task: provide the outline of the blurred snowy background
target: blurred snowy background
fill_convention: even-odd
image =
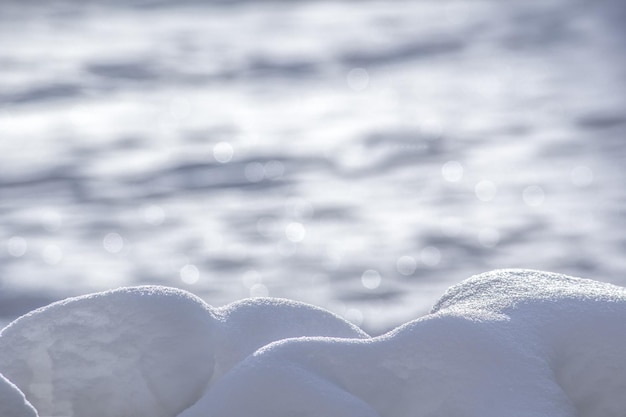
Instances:
[[[33,308],[64,297],[126,285],[161,284],[188,289],[215,306],[245,297],[266,295],[296,299],[327,308],[376,333],[426,312],[445,288],[473,274],[500,267],[537,268],[626,285],[626,120],[625,6],[618,0],[497,1],[493,0],[393,1],[1,1],[0,6],[0,320],[4,322]]]

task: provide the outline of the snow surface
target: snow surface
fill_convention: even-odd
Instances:
[[[31,313],[15,321],[0,333],[0,371],[18,386],[41,415],[112,417],[126,416],[189,417],[436,417],[623,417],[626,406],[626,289],[605,283],[532,270],[500,270],[475,276],[449,289],[427,315],[372,339],[355,327],[322,309],[292,301],[263,298],[245,300],[215,309],[187,292],[161,287],[128,288],[66,300]],[[27,408],[19,391],[6,381],[0,394]]]
[[[385,335],[368,340],[353,340],[322,338],[300,338],[274,342],[250,356],[227,375],[201,400],[180,417],[235,417],[249,415],[260,417],[316,416],[335,417],[420,417],[424,416],[529,417],[572,417],[623,416],[626,409],[626,399],[623,394],[626,387],[626,290],[612,285],[541,272],[508,270],[489,273],[474,277],[450,289],[427,316],[406,324]]]
[[[65,300],[33,312],[15,321],[0,333],[0,370],[20,387],[42,415],[103,417],[140,416],[166,417],[175,415],[195,402],[211,382],[258,348],[272,341],[289,337],[310,335],[364,338],[368,336],[356,327],[326,311],[312,306],[287,300],[260,298],[245,300],[215,309],[185,291],[162,287],[146,286],[122,289]]]
[[[37,412],[25,398],[23,393],[12,383],[1,374],[0,375],[0,416],[7,417],[37,417]]]

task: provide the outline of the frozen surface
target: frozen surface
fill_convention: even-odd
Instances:
[[[1,374],[0,375],[0,415],[4,417],[38,417],[36,411],[32,406],[25,398],[23,393],[12,383]]]
[[[277,341],[261,349],[233,369],[192,408],[183,413],[180,417],[235,417],[249,415],[261,417],[316,416],[337,417],[416,417],[437,416],[500,417],[572,417],[623,416],[626,400],[623,394],[626,384],[626,289],[602,283],[535,271],[508,270],[479,275],[451,288],[428,315],[404,325],[385,335],[367,341],[323,338],[303,338]]]
[[[206,389],[232,366],[265,344],[280,339],[300,336],[369,337],[356,327],[326,311],[301,303],[286,300],[257,298],[238,302],[219,309],[212,308],[196,297],[184,291],[168,288],[151,286],[122,289],[65,300],[33,312],[15,321],[0,333],[0,370],[25,392],[42,416],[93,417],[145,416],[163,417],[174,416],[195,402]],[[3,413],[1,417],[13,417]]]
[[[183,291],[151,287],[115,291],[66,300],[20,318],[0,333],[0,371],[20,388],[42,416],[72,416],[117,417],[127,415],[165,417],[175,415],[196,401],[211,377],[214,364],[210,359],[213,353],[212,327],[214,319],[204,302]]]
[[[31,313],[15,321],[0,333],[0,371],[15,384],[42,415],[111,417],[145,415],[161,417],[320,417],[445,417],[462,415],[469,417],[622,417],[626,406],[626,287],[532,270],[500,270],[475,276],[449,289],[428,314],[373,339],[340,318],[316,307],[285,300],[262,298],[244,300],[216,310],[188,292],[162,287],[128,288],[66,300]],[[33,416],[20,391],[5,379],[0,380],[1,405]]]
[[[181,287],[218,306],[251,296],[285,297],[324,307],[378,334],[423,313],[446,288],[472,274],[503,267],[530,267],[625,284],[626,259],[625,116],[624,2],[620,0],[499,0],[393,1],[297,1],[59,1],[0,1],[0,315],[9,319],[60,298],[124,286],[154,284]]]

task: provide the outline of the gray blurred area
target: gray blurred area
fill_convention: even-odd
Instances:
[[[327,308],[376,333],[424,313],[447,287],[475,273],[506,267],[535,268],[626,285],[626,118],[625,3],[618,1],[468,1],[130,1],[47,2],[0,1],[0,315],[2,322],[59,298],[128,285],[161,284],[188,289],[216,306],[249,296],[287,297]]]

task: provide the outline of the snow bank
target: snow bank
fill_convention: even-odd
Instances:
[[[541,272],[507,270],[476,276],[450,289],[427,316],[409,323],[383,336],[367,340],[352,340],[325,338],[303,338],[278,341],[264,347],[231,370],[195,406],[180,415],[186,417],[238,417],[248,415],[259,417],[317,416],[334,417],[399,417],[444,416],[509,417],[622,417],[626,408],[626,355],[626,290],[612,285]]]
[[[35,311],[18,319],[0,333],[0,371],[20,388],[42,416],[79,416],[102,417],[137,416],[172,417],[197,400],[212,375],[213,363],[205,359],[213,354],[212,332],[214,317],[201,300],[183,291],[153,287],[141,287],[114,291],[66,300]]]
[[[0,373],[0,416],[7,417],[37,417],[37,413],[30,403],[25,398],[23,393]]]
[[[0,333],[0,370],[19,386],[42,415],[106,417],[132,416],[173,417],[196,401],[213,381],[251,353],[270,342],[285,338],[310,335],[353,337],[369,337],[357,328],[325,310],[305,304],[286,300],[261,298],[245,300],[220,308],[212,308],[196,297],[184,291],[161,287],[137,287],[122,289],[65,300],[33,312],[15,321]]]
[[[448,290],[428,315],[406,324],[385,335],[373,338],[336,316],[316,307],[285,300],[264,298],[244,300],[221,308],[212,308],[194,296],[183,291],[159,287],[128,288],[66,300],[27,314],[0,332],[0,371],[13,383],[0,379],[1,416],[35,416],[21,393],[38,409],[39,415],[107,417],[133,416],[178,417],[406,417],[623,417],[626,406],[626,289],[612,285],[537,271],[505,270],[477,275]]]

